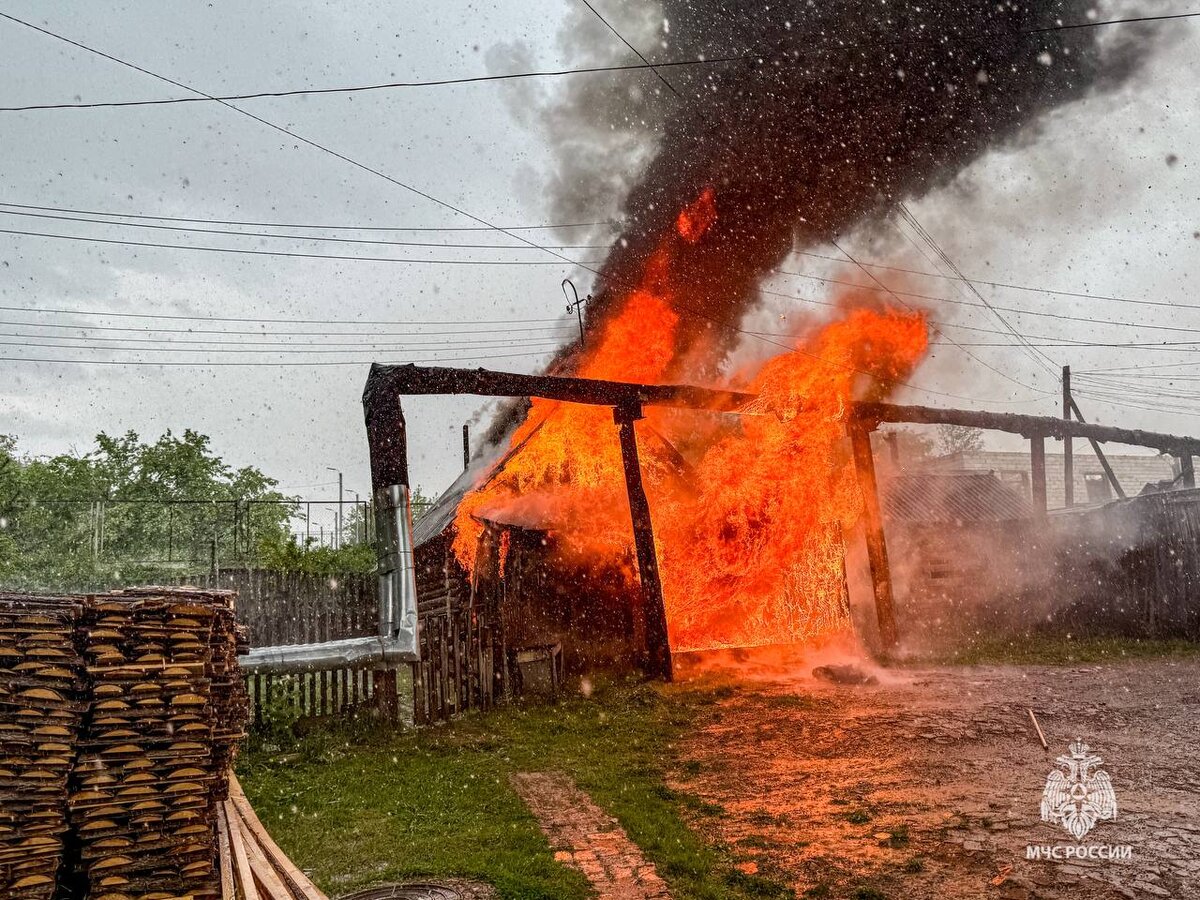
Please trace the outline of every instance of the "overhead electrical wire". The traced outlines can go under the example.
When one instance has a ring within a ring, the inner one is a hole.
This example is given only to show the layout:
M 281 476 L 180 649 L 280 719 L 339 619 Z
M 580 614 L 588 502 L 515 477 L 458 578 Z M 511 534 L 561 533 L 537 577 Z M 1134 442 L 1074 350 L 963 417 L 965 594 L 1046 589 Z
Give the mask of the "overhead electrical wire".
M 979 364 L 1008 381 L 1034 393 L 1049 393 L 1027 384 L 1004 372 L 965 348 L 962 344 L 945 334 L 949 343 L 957 348 L 969 358 Z M 831 239 L 832 245 L 874 282 L 898 302 L 913 312 L 919 312 L 916 308 L 901 298 L 865 267 L 861 266 L 853 256 L 839 245 L 835 239 Z
M 562 256 L 559 261 L 549 260 L 432 259 L 426 258 L 369 256 L 338 254 L 325 254 L 308 252 L 208 246 L 139 241 L 12 229 L 0 229 L 0 234 L 84 242 L 158 249 L 173 249 L 203 252 L 240 254 L 244 255 L 328 260 L 395 263 L 419 265 L 508 266 L 581 266 L 585 264 Z M 600 261 L 583 261 L 587 263 L 596 263 Z
M 577 265 L 603 278 L 607 277 L 587 264 L 572 260 L 555 251 L 544 247 L 514 232 L 502 229 L 484 219 L 387 174 L 293 131 L 191 86 L 157 73 L 8 14 L 0 13 L 1 17 L 78 48 L 164 82 L 207 98 L 260 124 L 319 150 L 427 200 L 530 246 L 536 247 L 564 262 Z M 830 366 L 855 369 L 823 358 L 816 354 L 759 336 L 759 339 L 793 352 L 800 352 Z M 969 400 L 978 398 L 920 387 L 903 382 L 892 382 L 929 394 Z M 751 334 L 734 324 L 717 319 L 701 311 L 696 311 L 698 315 L 739 333 Z
M 7 212 L 5 208 L 118 219 L 133 219 L 268 228 L 285 228 L 332 231 L 420 232 L 492 232 L 494 228 L 482 226 L 396 226 L 287 222 L 189 217 L 95 210 L 0 201 L 0 212 Z M 975 285 L 1055 296 L 1176 309 L 1183 308 L 1200 309 L 1200 304 L 1183 301 L 1158 301 L 1043 287 L 970 277 L 965 280 Z M 607 226 L 612 228 L 616 223 L 604 220 L 580 222 L 548 223 L 498 226 L 506 231 L 545 230 Z M 868 261 L 858 258 L 858 265 L 868 268 L 951 281 L 960 281 L 959 276 Z M 844 264 L 844 258 L 794 248 L 791 252 L 795 255 Z M 514 249 L 526 249 L 525 245 L 470 245 L 438 244 L 437 246 L 460 246 Z M 596 245 L 548 245 L 558 249 L 602 249 L 610 244 Z M 818 277 L 777 268 L 774 274 L 808 277 Z M 334 240 L 315 236 L 296 235 L 297 240 Z M 95 224 L 131 225 L 135 223 L 99 221 Z M 231 231 L 230 235 L 254 235 L 249 232 Z
M 106 211 L 7 202 L 0 200 L 0 207 L 9 207 L 17 209 L 114 218 L 136 219 L 252 227 L 291 228 L 330 230 L 405 232 L 491 232 L 499 228 L 506 231 L 540 230 L 608 226 L 613 226 L 613 222 L 604 220 L 580 222 L 509 225 L 492 227 L 478 226 L 390 226 L 301 223 L 188 217 Z
M 457 266 L 577 266 L 600 275 L 588 267 L 598 264 L 600 260 L 575 260 L 561 257 L 559 262 L 548 260 L 493 260 L 466 258 L 455 259 L 329 254 L 310 252 L 179 244 L 9 229 L 0 229 L 0 234 L 7 234 L 112 245 L 258 256 L 359 262 Z M 893 288 L 882 284 L 860 263 L 855 263 L 874 281 L 874 285 L 783 269 L 775 269 L 774 274 L 803 278 L 902 297 L 966 306 L 985 308 L 999 315 L 998 311 L 1077 322 L 1188 333 L 1200 333 L 1200 328 L 1096 318 L 1092 316 L 1078 316 L 996 304 L 985 300 L 979 303 Z M 493 246 L 488 249 L 507 250 L 528 250 L 534 247 Z M 0 309 L 25 309 L 0 305 Z M 339 240 L 335 239 L 304 238 L 308 240 Z M 767 295 L 779 293 L 763 289 Z M 537 250 L 548 250 L 540 245 Z
M 64 364 L 131 366 L 155 366 L 200 368 L 215 367 L 305 367 L 364 366 L 372 361 L 358 360 L 326 361 L 297 360 L 275 361 L 258 360 L 252 361 L 230 361 L 226 360 L 208 361 L 77 359 L 16 356 L 0 356 L 0 362 L 18 362 Z M 550 351 L 543 353 L 517 353 L 461 357 L 462 362 L 481 360 L 524 358 L 540 358 L 546 356 Z M 400 363 L 431 363 L 446 362 L 445 356 L 422 359 L 406 358 L 394 361 Z M 382 363 L 388 360 L 374 360 Z
M 905 203 L 901 201 L 899 208 L 902 219 L 933 252 L 937 258 L 959 278 L 955 287 L 961 291 L 964 286 L 965 280 L 957 266 L 935 239 L 921 224 L 911 212 Z M 1017 345 L 1023 348 L 1027 356 L 1044 372 L 1047 367 L 1045 354 L 1030 347 L 1021 332 L 993 307 L 973 285 L 966 284 L 966 286 L 1017 341 Z M 898 229 L 928 262 L 936 268 L 937 263 L 927 255 L 923 249 L 902 229 Z M 1047 390 L 1043 393 L 1053 393 Z
M 0 107 L 0 112 L 19 112 L 160 106 L 195 103 L 240 101 L 304 96 L 331 95 L 436 87 L 528 79 L 630 71 L 651 71 L 675 91 L 657 70 L 733 64 L 743 62 L 765 63 L 780 60 L 800 60 L 800 51 L 768 53 L 756 52 L 727 56 L 651 62 L 608 25 L 642 61 L 635 63 L 522 71 L 496 74 L 388 82 L 325 88 L 302 88 L 209 96 L 161 98 L 115 101 L 44 103 Z M 960 39 L 985 41 L 1014 34 L 1037 34 L 1129 24 L 1189 19 L 1200 16 L 1200 11 L 1171 14 L 1152 15 L 1073 23 L 1058 23 L 1049 26 L 1013 31 L 996 30 L 960 35 Z M 846 52 L 863 49 L 866 45 L 844 40 L 837 49 Z M 13 16 L 0 13 L 1 17 L 22 25 L 30 24 Z M 912 42 L 913 35 L 900 35 L 897 43 Z M 923 40 L 937 39 L 937 35 L 916 35 Z M 607 21 L 588 3 L 589 8 L 608 26 Z
M 401 332 L 380 330 L 364 331 L 322 331 L 274 329 L 269 330 L 177 328 L 92 325 L 83 323 L 30 322 L 22 321 L 0 320 L 0 326 L 82 331 L 87 332 L 122 332 L 197 335 L 347 337 L 375 338 L 384 337 L 420 337 L 446 335 L 489 335 L 510 333 L 521 334 L 571 335 L 577 327 L 569 321 L 553 325 L 514 328 L 498 327 L 475 329 L 460 329 L 441 331 L 405 331 Z
M 199 347 L 142 346 L 132 348 L 88 343 L 65 344 L 61 342 L 72 338 L 58 338 L 56 343 L 28 339 L 21 341 L 0 340 L 0 346 L 29 346 L 75 350 L 113 351 L 146 353 L 253 353 L 262 355 L 281 354 L 305 354 L 366 353 L 377 354 L 384 348 L 382 352 L 406 352 L 430 350 L 432 346 L 418 344 L 413 346 L 380 344 L 359 347 L 339 346 L 335 349 L 326 349 L 323 344 L 293 348 L 275 345 L 276 349 L 259 346 L 211 346 L 221 342 L 198 342 L 206 345 Z M 537 341 L 525 341 L 496 344 L 446 344 L 437 346 L 444 347 L 446 352 L 474 352 L 479 350 L 512 349 L 519 347 L 538 347 L 557 348 L 563 346 L 561 341 L 548 339 Z M 121 339 L 108 339 L 111 344 Z M 131 343 L 137 339 L 124 339 Z
M 401 320 L 389 319 L 381 320 L 359 319 L 312 319 L 288 317 L 234 316 L 220 316 L 201 314 L 150 313 L 41 307 L 25 307 L 0 305 L 0 310 L 36 314 L 65 315 L 181 321 L 190 321 L 310 325 L 405 325 L 414 326 L 556 323 L 562 322 L 562 317 L 519 319 L 515 318 L 495 320 L 480 319 L 464 320 Z
M 164 225 L 155 223 L 142 223 L 113 221 L 77 216 L 0 209 L 0 214 L 58 221 L 166 231 L 190 234 L 211 234 L 227 236 L 265 238 L 272 239 L 364 245 L 456 249 L 515 250 L 529 252 L 535 249 L 522 245 L 384 240 L 293 234 L 280 234 L 268 232 Z M 544 246 L 554 249 L 607 249 L 609 244 L 587 244 L 549 245 Z
M 649 67 L 658 79 L 676 98 L 681 96 L 679 92 L 646 57 L 611 24 L 595 7 L 589 0 L 579 0 L 583 5 L 587 7 L 597 19 L 631 51 L 635 54 L 642 63 Z

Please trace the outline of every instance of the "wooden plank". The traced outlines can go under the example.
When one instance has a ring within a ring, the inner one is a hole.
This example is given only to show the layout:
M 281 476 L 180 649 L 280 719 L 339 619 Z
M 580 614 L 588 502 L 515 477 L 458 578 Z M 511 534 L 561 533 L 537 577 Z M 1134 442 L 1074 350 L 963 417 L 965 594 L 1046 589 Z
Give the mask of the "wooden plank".
M 256 884 L 262 896 L 268 900 L 296 900 L 289 887 L 285 885 L 257 842 L 243 823 L 239 821 L 244 848 L 252 870 Z
M 273 840 L 255 813 L 236 776 L 231 773 L 229 782 L 230 800 L 237 812 L 245 831 L 253 835 L 266 857 L 303 900 L 329 900 L 316 886 L 283 852 Z
M 233 860 L 233 867 L 240 897 L 244 900 L 262 900 L 257 888 L 253 873 L 240 832 L 238 815 L 234 812 L 230 801 L 226 801 L 222 804 L 225 808 Z M 230 780 L 232 786 L 233 780 L 232 774 Z
M 236 900 L 236 890 L 234 880 L 232 851 L 226 815 L 226 803 L 217 803 L 218 852 L 218 858 L 220 877 L 221 900 Z

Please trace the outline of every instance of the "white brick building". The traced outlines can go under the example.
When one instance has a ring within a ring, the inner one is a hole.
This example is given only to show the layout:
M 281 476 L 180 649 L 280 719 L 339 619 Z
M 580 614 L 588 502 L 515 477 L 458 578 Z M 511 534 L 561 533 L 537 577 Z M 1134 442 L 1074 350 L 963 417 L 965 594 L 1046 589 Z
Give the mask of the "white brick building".
M 1001 481 L 1017 490 L 1028 500 L 1031 496 L 1031 460 L 1029 452 L 979 451 L 966 451 L 937 458 L 925 464 L 928 468 L 978 472 L 993 472 Z M 1178 462 L 1173 457 L 1162 455 L 1119 455 L 1105 454 L 1126 496 L 1137 496 L 1147 484 L 1174 481 L 1178 475 Z M 1116 498 L 1096 456 L 1087 442 L 1076 440 L 1074 444 L 1074 499 L 1077 506 L 1106 502 Z M 1052 509 L 1064 507 L 1064 458 L 1062 453 L 1050 453 L 1049 448 L 1046 455 L 1047 505 Z

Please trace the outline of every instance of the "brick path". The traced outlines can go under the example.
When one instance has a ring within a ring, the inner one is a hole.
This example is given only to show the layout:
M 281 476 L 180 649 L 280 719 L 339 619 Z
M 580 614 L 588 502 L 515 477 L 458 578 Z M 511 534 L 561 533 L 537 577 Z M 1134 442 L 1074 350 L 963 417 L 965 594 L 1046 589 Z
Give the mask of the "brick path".
M 669 900 L 670 896 L 665 883 L 637 846 L 628 837 L 617 821 L 602 810 L 566 776 L 558 773 L 520 773 L 512 776 L 512 785 L 538 821 L 549 842 L 557 860 L 578 869 L 588 878 L 601 900 Z

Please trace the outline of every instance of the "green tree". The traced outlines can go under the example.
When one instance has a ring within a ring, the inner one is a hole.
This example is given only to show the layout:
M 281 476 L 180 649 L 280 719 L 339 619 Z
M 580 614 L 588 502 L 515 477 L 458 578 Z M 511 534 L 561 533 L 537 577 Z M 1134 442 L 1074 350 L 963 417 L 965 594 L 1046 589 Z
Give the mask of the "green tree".
M 213 453 L 208 436 L 186 429 L 181 436 L 168 431 L 152 443 L 146 443 L 133 431 L 115 437 L 101 432 L 90 452 L 35 459 L 18 456 L 13 438 L 0 439 L 0 582 L 8 586 L 54 589 L 98 588 L 205 570 L 213 564 L 251 564 L 263 537 L 285 535 L 295 502 L 276 491 L 277 482 L 252 466 L 235 470 Z

